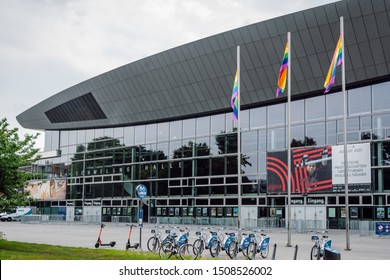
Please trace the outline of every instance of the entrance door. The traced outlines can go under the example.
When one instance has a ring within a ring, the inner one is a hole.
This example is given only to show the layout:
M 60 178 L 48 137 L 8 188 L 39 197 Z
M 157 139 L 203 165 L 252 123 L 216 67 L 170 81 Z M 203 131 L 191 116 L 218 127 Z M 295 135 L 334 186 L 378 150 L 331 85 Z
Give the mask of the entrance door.
M 240 213 L 241 219 L 241 227 L 257 227 L 257 219 L 258 215 L 257 210 L 257 206 L 242 206 L 241 209 L 241 215 Z
M 326 221 L 326 207 L 324 206 L 306 206 L 306 219 L 307 221 L 311 221 L 309 226 L 314 230 L 323 230 L 327 228 Z

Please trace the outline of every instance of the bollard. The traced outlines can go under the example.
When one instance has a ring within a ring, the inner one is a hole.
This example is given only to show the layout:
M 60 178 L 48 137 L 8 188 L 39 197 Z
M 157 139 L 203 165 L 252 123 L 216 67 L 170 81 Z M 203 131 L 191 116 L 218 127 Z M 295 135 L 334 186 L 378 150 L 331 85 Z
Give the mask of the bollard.
M 273 252 L 272 259 L 273 260 L 275 260 L 277 245 L 278 244 L 274 244 Z
M 297 259 L 298 245 L 295 245 L 294 258 L 292 259 L 296 260 L 297 260 Z
M 324 260 L 341 260 L 341 253 L 339 251 L 332 248 L 325 248 L 324 251 L 324 257 L 323 255 Z
M 317 248 L 317 260 L 320 260 L 321 256 L 321 249 L 319 245 Z

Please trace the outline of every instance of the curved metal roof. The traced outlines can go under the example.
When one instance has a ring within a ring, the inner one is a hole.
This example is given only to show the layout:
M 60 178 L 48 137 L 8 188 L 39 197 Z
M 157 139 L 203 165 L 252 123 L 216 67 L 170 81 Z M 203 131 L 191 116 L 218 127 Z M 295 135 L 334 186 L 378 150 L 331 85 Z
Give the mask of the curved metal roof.
M 347 87 L 375 82 L 377 80 L 390 79 L 390 2 L 383 0 L 346 0 L 302 11 L 239 28 L 177 47 L 120 67 L 90 79 L 60 92 L 34 106 L 17 116 L 18 121 L 24 128 L 52 130 L 104 127 L 164 121 L 229 111 L 231 94 L 236 66 L 236 46 L 240 44 L 241 56 L 241 104 L 243 108 L 275 101 L 276 82 L 285 45 L 287 32 L 291 32 L 291 90 L 293 98 L 323 92 L 324 81 L 339 35 L 339 20 L 343 15 L 346 52 L 346 79 Z M 339 88 L 341 80 L 338 76 L 334 90 Z

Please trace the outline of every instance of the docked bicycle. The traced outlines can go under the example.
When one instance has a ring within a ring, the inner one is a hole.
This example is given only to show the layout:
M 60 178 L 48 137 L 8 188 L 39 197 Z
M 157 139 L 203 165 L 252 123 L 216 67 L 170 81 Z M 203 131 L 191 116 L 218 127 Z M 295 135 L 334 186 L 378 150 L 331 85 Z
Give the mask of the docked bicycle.
M 259 238 L 254 237 L 247 247 L 247 251 L 246 256 L 249 260 L 254 260 L 257 253 L 263 258 L 267 257 L 269 253 L 270 239 L 266 234 L 261 232 L 259 236 Z
M 320 260 L 321 258 L 325 259 L 325 248 L 330 248 L 331 246 L 331 242 L 332 242 L 328 235 L 326 235 L 327 231 L 322 231 L 320 232 L 315 232 L 317 233 L 313 235 L 312 234 L 311 239 L 314 243 L 314 244 L 311 250 L 310 257 L 311 260 Z
M 172 232 L 171 235 L 173 238 L 173 240 L 169 240 L 163 241 L 160 247 L 159 254 L 162 259 L 167 259 L 174 255 L 178 255 L 183 260 L 193 260 L 197 258 L 199 254 L 198 254 L 197 250 L 193 245 L 189 243 L 189 230 L 187 227 L 186 230 L 181 230 L 180 229 L 181 233 L 178 237 L 176 233 Z

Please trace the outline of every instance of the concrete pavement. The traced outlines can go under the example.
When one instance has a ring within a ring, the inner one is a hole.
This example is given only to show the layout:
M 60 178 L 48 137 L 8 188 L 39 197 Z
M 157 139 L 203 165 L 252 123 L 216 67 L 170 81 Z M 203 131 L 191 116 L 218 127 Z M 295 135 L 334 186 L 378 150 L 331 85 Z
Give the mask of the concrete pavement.
M 0 222 L 0 232 L 4 233 L 7 240 L 34 243 L 78 247 L 94 248 L 100 228 L 100 224 L 28 224 L 17 222 Z M 380 236 L 362 236 L 357 233 L 351 232 L 350 237 L 350 251 L 345 250 L 346 246 L 346 234 L 344 230 L 329 230 L 328 234 L 332 242 L 332 248 L 337 249 L 341 254 L 341 260 L 390 260 L 390 236 L 378 237 Z M 297 254 L 297 260 L 309 260 L 312 246 L 311 233 L 298 233 L 292 232 L 291 237 L 291 247 L 287 247 L 287 233 L 286 229 L 274 229 L 266 233 L 271 238 L 270 251 L 267 259 L 271 260 L 275 249 L 275 260 L 293 260 L 296 252 Z M 116 245 L 113 249 L 124 250 L 128 235 L 129 227 L 124 224 L 107 223 L 103 231 L 101 238 L 104 244 L 112 241 L 116 241 Z M 142 250 L 147 251 L 147 241 L 151 236 L 151 230 L 154 225 L 145 224 L 142 230 L 141 238 Z M 134 227 L 130 243 L 139 242 L 140 238 L 140 229 Z M 196 238 L 195 234 L 196 228 L 192 227 L 190 233 L 190 242 L 192 243 Z M 221 252 L 219 258 L 225 260 L 229 259 L 225 252 Z M 207 251 L 202 254 L 207 257 L 211 257 Z M 243 259 L 241 252 L 237 259 Z M 257 259 L 262 258 L 258 255 Z M 98 249 L 105 249 L 106 247 Z

